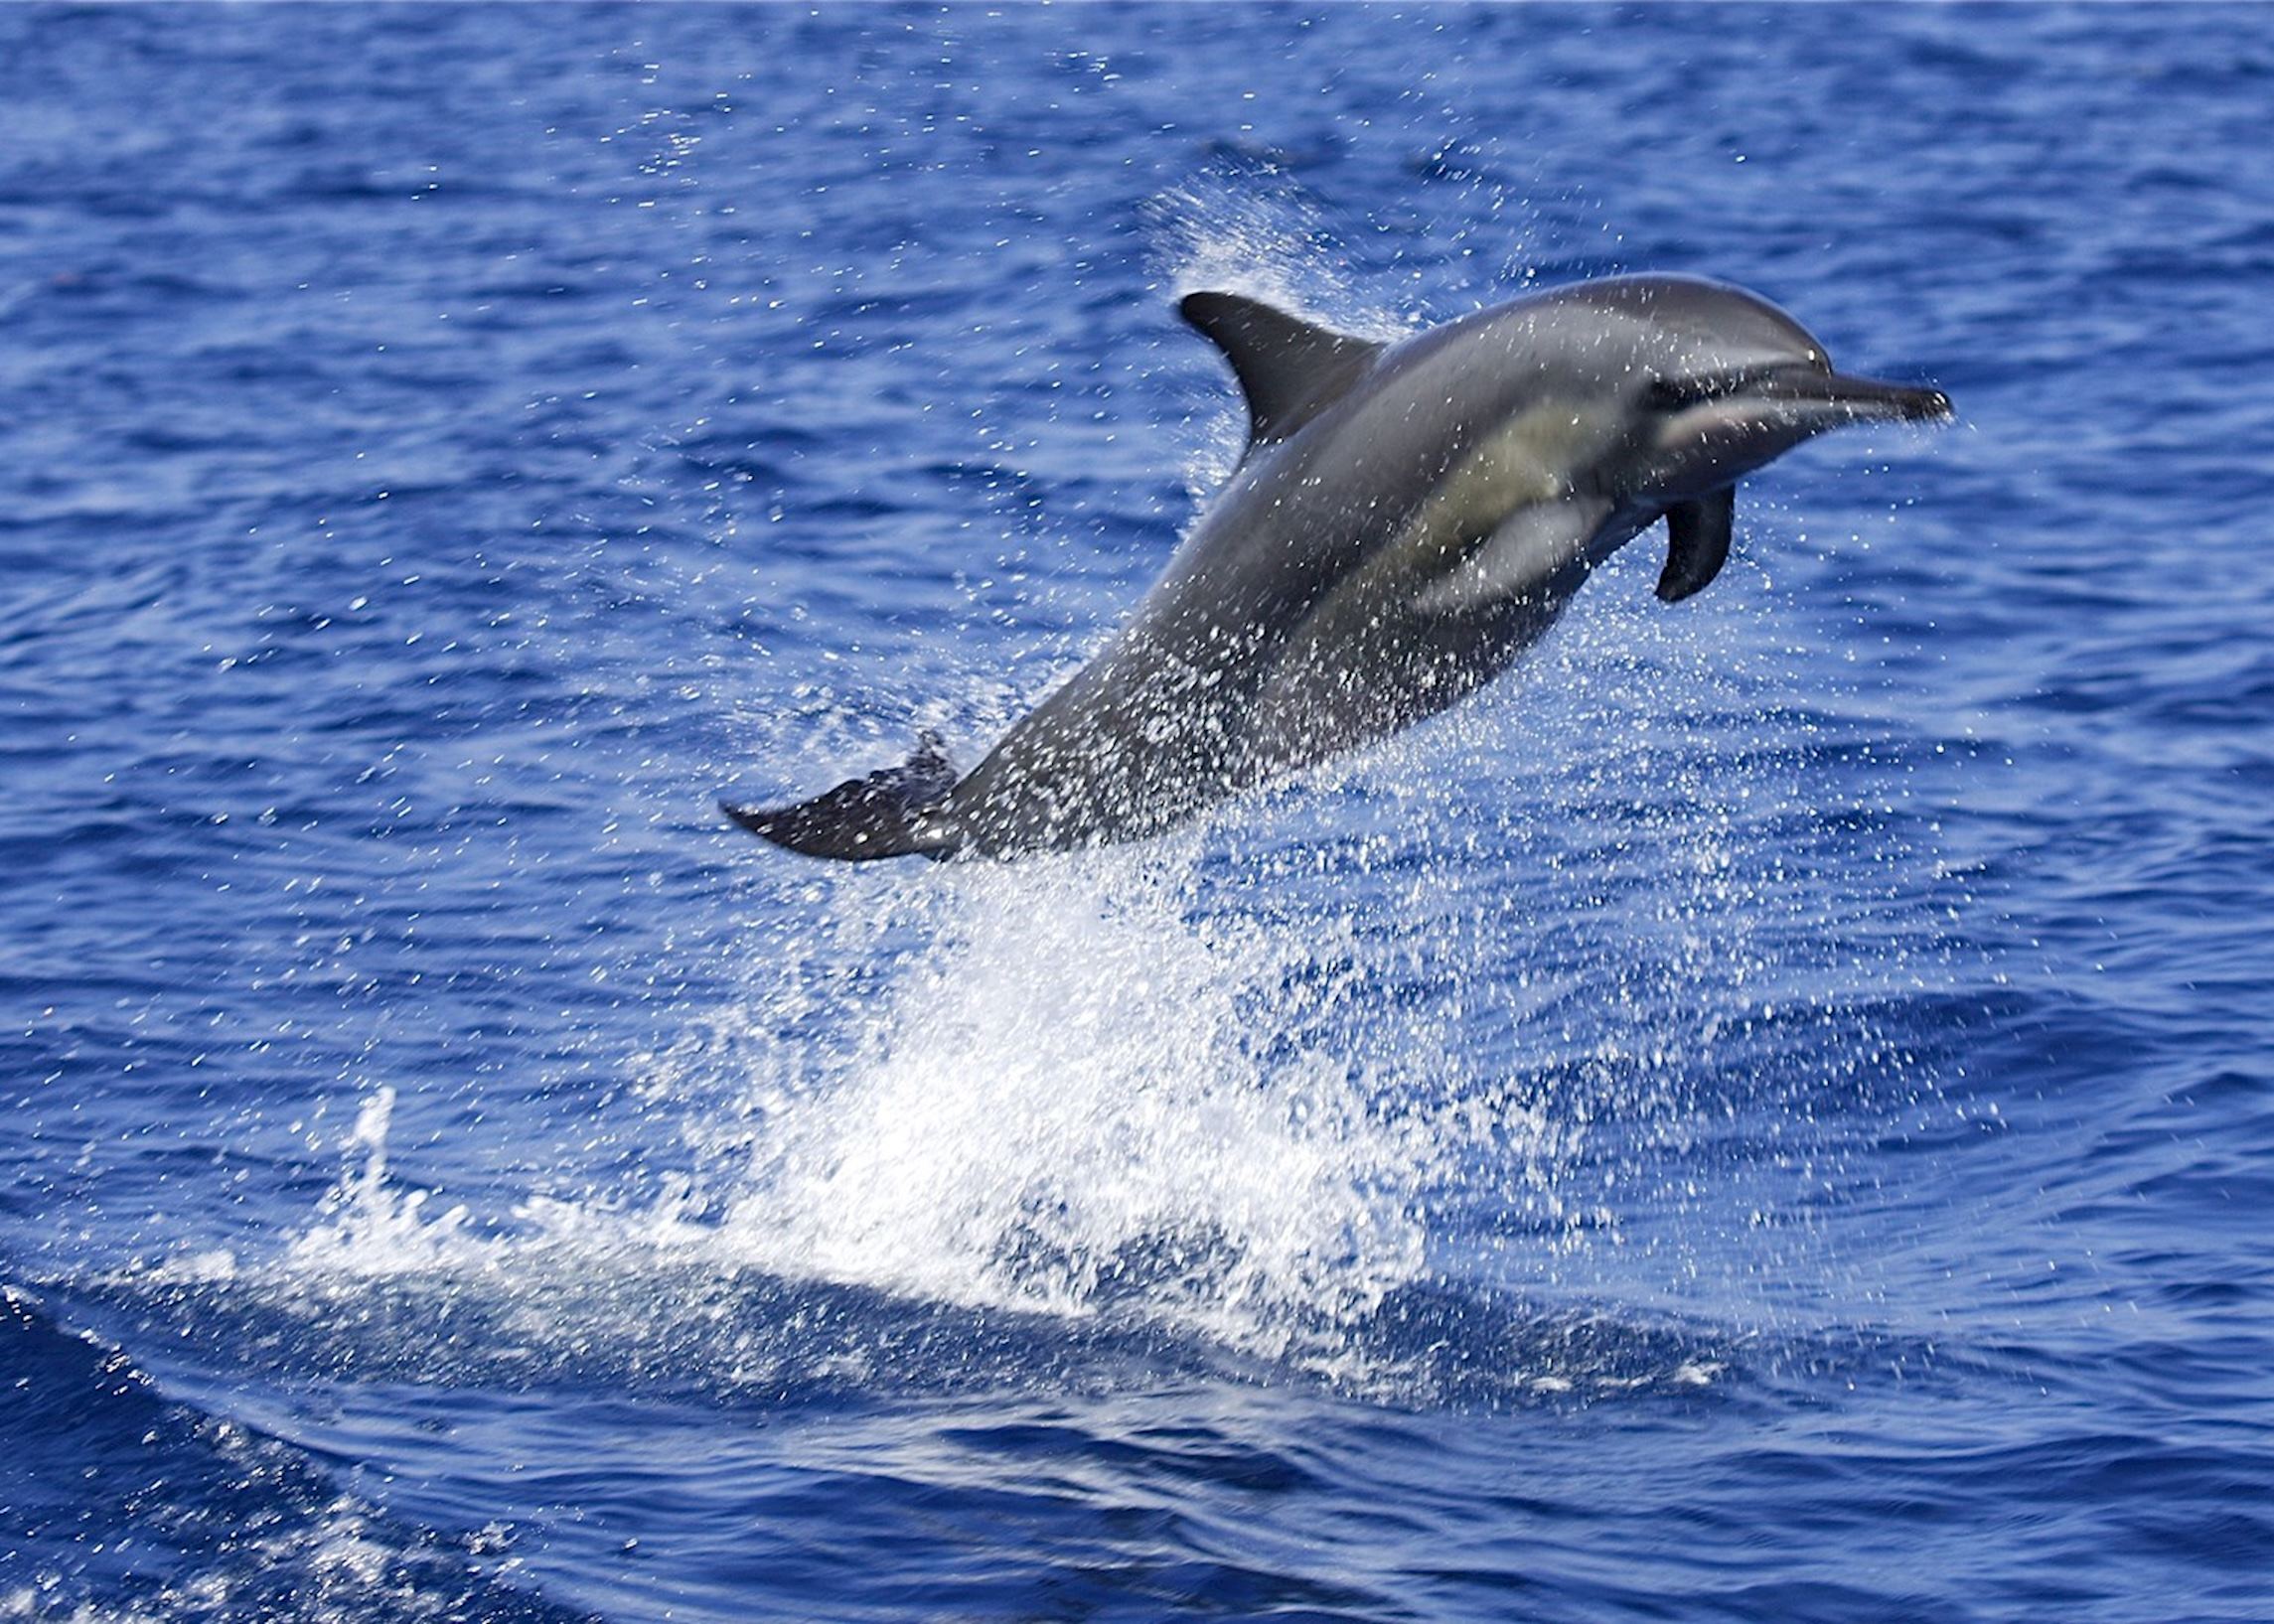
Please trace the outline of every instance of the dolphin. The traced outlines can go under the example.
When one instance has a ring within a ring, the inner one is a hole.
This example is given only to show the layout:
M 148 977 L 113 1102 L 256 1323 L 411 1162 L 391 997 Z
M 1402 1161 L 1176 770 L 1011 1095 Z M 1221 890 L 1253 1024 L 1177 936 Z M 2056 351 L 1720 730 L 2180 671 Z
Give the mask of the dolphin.
M 1192 292 L 1178 310 L 1228 360 L 1248 403 L 1251 440 L 1235 472 L 1127 622 L 1092 661 L 1012 727 L 969 774 L 958 775 L 932 734 L 906 764 L 848 781 L 810 801 L 771 809 L 721 805 L 733 821 L 791 850 L 838 860 L 968 854 L 1000 859 L 1151 836 L 1250 787 L 1391 735 L 1477 690 L 1541 639 L 1597 564 L 1663 518 L 1668 548 L 1656 595 L 1672 604 L 1708 586 L 1731 552 L 1736 483 L 1801 442 L 1845 424 L 1948 420 L 1953 408 L 1940 390 L 1836 373 L 1821 343 L 1776 305 L 1736 286 L 1676 275 L 1628 275 L 1541 290 L 1389 344 L 1352 336 L 1236 292 Z

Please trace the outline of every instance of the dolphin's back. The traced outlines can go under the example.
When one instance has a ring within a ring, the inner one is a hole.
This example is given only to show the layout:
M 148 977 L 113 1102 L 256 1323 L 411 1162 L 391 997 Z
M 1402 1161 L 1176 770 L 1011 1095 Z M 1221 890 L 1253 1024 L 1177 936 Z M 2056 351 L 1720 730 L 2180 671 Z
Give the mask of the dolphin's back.
M 995 855 L 1147 835 L 1270 776 L 1385 735 L 1459 698 L 1505 663 L 1504 612 L 1413 621 L 1353 603 L 1346 586 L 1397 571 L 1392 550 L 1456 465 L 1524 392 L 1519 341 L 1496 308 L 1385 347 L 1302 340 L 1331 374 L 1310 394 L 1282 369 L 1285 356 L 1234 364 L 1245 384 L 1273 391 L 1250 401 L 1258 436 L 1225 489 L 1126 624 L 1093 660 L 1014 726 L 934 811 L 960 846 Z M 1334 646 L 1370 646 L 1388 640 L 1387 679 L 1355 687 L 1351 662 L 1330 659 Z

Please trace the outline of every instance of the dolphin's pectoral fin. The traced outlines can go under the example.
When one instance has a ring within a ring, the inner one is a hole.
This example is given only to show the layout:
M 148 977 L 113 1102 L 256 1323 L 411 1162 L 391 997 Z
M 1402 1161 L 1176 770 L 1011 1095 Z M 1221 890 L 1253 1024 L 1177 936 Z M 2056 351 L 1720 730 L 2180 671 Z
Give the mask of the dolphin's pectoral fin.
M 926 732 L 908 763 L 844 782 L 821 796 L 799 804 L 773 809 L 745 808 L 722 802 L 721 809 L 737 824 L 779 845 L 813 856 L 853 860 L 920 854 L 936 858 L 950 854 L 961 841 L 932 814 L 955 786 L 958 777 L 937 734 Z
M 1735 486 L 1728 486 L 1707 496 L 1669 508 L 1665 513 L 1669 539 L 1668 557 L 1656 587 L 1656 595 L 1666 603 L 1678 602 L 1698 592 L 1714 580 L 1728 558 L 1733 538 Z
M 1244 295 L 1206 290 L 1185 296 L 1177 308 L 1186 321 L 1217 345 L 1234 369 L 1251 411 L 1251 447 L 1287 438 L 1340 394 L 1374 363 L 1383 346 L 1325 328 Z

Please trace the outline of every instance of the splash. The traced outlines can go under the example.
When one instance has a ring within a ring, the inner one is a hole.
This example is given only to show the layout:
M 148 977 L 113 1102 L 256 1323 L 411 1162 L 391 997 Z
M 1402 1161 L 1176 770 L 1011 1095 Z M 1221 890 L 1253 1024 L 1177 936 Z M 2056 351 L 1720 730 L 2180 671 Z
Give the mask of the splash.
M 841 879 L 800 960 L 769 960 L 743 1002 L 650 1063 L 649 1097 L 679 1102 L 701 1165 L 647 1199 L 528 1197 L 502 1225 L 398 1182 L 389 1167 L 395 1092 L 379 1088 L 361 1108 L 338 1181 L 281 1261 L 286 1274 L 336 1287 L 379 1277 L 466 1273 L 755 1269 L 780 1280 L 849 1285 L 963 1307 L 1160 1322 L 1264 1356 L 1365 1315 L 1428 1267 L 1423 1191 L 1449 1120 L 1421 1107 L 1410 1055 L 1366 1042 L 1363 991 L 1348 975 L 1348 934 L 1201 908 L 1196 838 L 1180 848 L 928 874 L 926 885 L 881 887 L 855 872 Z M 879 988 L 844 972 L 900 944 L 899 972 Z
M 461 1204 L 430 1216 L 425 1210 L 433 1192 L 421 1189 L 401 1190 L 389 1180 L 387 1143 L 397 1097 L 393 1087 L 380 1087 L 364 1101 L 346 1147 L 347 1156 L 341 1178 L 327 1194 L 313 1225 L 291 1243 L 287 1255 L 288 1266 L 301 1271 L 364 1275 L 415 1272 L 468 1255 L 470 1210 Z
M 1295 1317 L 1342 1318 L 1365 1311 L 1424 1266 L 1424 1229 L 1415 1205 L 1421 1120 L 1396 1108 L 1403 1081 L 1357 1047 L 1284 1046 L 1286 1005 L 1339 994 L 1308 990 L 1318 967 L 1302 937 L 1236 916 L 1195 917 L 1191 858 L 1112 855 L 947 875 L 935 898 L 938 933 L 927 956 L 871 1019 L 838 1086 L 779 1111 L 754 1191 L 735 1201 L 725 1224 L 738 1250 L 772 1269 L 875 1284 L 919 1295 L 1077 1314 L 1138 1301 L 1177 1308 L 1243 1345 L 1277 1339 Z

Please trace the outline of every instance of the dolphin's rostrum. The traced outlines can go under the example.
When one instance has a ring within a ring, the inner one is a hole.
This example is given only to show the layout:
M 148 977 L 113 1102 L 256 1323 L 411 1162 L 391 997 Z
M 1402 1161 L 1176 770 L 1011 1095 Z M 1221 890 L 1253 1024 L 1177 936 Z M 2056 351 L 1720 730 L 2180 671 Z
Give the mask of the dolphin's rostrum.
M 1945 420 L 1952 409 L 1940 391 L 1836 374 L 1821 344 L 1781 310 L 1743 289 L 1680 276 L 1625 276 L 1537 292 L 1390 345 L 1335 332 L 1237 293 L 1194 292 L 1179 310 L 1228 357 L 1251 409 L 1251 444 L 1231 480 L 1132 617 L 1101 653 L 959 778 L 931 737 L 908 764 L 845 783 L 812 801 L 777 809 L 724 808 L 742 826 L 802 853 L 847 859 L 968 853 L 998 857 L 1145 837 L 1246 787 L 1389 735 L 1476 690 L 1542 637 L 1594 566 L 1663 517 L 1670 544 L 1657 595 L 1674 603 L 1711 583 L 1731 550 L 1735 483 L 1804 440 L 1847 423 Z

